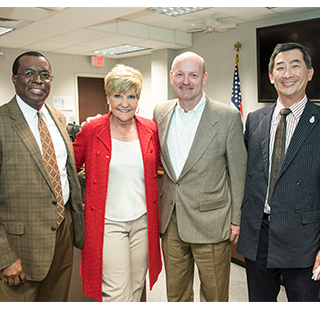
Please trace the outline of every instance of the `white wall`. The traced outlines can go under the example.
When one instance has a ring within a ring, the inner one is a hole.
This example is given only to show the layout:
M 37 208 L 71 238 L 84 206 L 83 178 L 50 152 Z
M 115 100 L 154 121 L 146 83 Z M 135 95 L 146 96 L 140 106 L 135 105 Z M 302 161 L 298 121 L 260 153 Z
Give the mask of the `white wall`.
M 236 29 L 226 33 L 194 34 L 192 47 L 185 50 L 161 50 L 150 55 L 121 59 L 105 59 L 105 67 L 95 67 L 91 65 L 90 57 L 42 52 L 48 59 L 52 66 L 54 78 L 50 95 L 46 101 L 53 106 L 53 96 L 71 96 L 74 102 L 74 110 L 64 112 L 68 119 L 78 119 L 76 74 L 104 77 L 116 63 L 124 63 L 140 70 L 145 79 L 139 104 L 140 108 L 140 115 L 151 118 L 153 109 L 156 103 L 167 99 L 166 95 L 170 98 L 174 97 L 170 86 L 168 73 L 175 54 L 185 51 L 193 51 L 201 55 L 206 60 L 206 68 L 209 75 L 208 81 L 204 90 L 212 99 L 230 104 L 234 65 L 235 52 L 232 47 L 237 41 L 241 42 L 242 48 L 239 53 L 240 63 L 240 76 L 244 119 L 249 112 L 266 105 L 258 102 L 257 91 L 256 43 L 256 28 L 297 21 L 316 18 L 320 17 L 320 8 L 316 10 L 253 22 L 238 24 Z M 6 54 L 0 60 L 0 105 L 10 100 L 14 93 L 14 89 L 11 79 L 11 69 L 14 60 L 23 50 L 3 48 L 0 41 L 0 50 Z

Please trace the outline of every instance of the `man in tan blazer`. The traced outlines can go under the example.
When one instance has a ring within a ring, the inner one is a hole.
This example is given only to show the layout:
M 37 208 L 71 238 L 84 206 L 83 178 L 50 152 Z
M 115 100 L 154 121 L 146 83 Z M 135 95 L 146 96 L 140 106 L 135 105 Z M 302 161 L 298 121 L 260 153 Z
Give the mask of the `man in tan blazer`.
M 168 301 L 193 301 L 193 287 L 194 261 L 197 265 L 201 282 L 200 297 L 201 301 L 228 301 L 229 281 L 231 254 L 231 242 L 237 242 L 239 233 L 240 211 L 243 196 L 247 155 L 243 139 L 243 128 L 240 114 L 236 109 L 212 100 L 202 92 L 202 87 L 208 82 L 203 59 L 195 53 L 187 52 L 176 57 L 172 65 L 170 80 L 178 99 L 157 105 L 154 111 L 154 119 L 158 125 L 161 148 L 161 159 L 164 171 L 160 193 L 160 229 L 166 274 Z
M 50 64 L 44 56 L 36 52 L 28 52 L 19 56 L 14 62 L 12 79 L 15 86 L 16 94 L 10 102 L 0 106 L 0 279 L 0 301 L 67 301 L 71 276 L 73 256 L 73 243 L 77 248 L 82 248 L 84 244 L 84 226 L 80 186 L 78 181 L 72 145 L 67 133 L 65 117 L 59 112 L 45 103 L 46 99 L 50 92 L 52 78 Z M 42 149 L 38 127 L 38 109 L 42 112 L 44 120 L 47 124 L 53 142 L 60 173 L 65 207 L 65 218 L 57 229 L 57 199 L 42 154 Z

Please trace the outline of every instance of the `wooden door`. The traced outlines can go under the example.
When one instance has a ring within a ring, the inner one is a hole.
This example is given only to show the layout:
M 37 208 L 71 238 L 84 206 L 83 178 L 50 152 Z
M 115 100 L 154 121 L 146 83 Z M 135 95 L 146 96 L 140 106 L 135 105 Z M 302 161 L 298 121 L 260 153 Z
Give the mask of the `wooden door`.
M 86 118 L 90 116 L 94 116 L 99 113 L 104 114 L 108 113 L 107 106 L 106 97 L 104 89 L 104 78 L 82 77 L 78 77 L 78 90 L 79 112 L 79 124 L 86 120 Z

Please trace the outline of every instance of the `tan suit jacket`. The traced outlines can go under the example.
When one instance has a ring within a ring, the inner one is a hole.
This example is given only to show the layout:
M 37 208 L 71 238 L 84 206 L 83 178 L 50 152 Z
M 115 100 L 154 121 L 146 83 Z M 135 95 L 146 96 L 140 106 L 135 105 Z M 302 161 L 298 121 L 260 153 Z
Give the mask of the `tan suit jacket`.
M 166 142 L 170 123 L 177 101 L 173 100 L 156 106 L 154 113 L 154 120 L 158 123 L 159 136 L 161 148 L 161 159 L 164 171 L 160 193 L 160 232 L 165 233 L 175 206 L 176 210 L 179 234 L 182 240 L 191 243 L 216 243 L 228 239 L 230 235 L 230 224 L 240 225 L 240 219 L 241 205 L 243 197 L 247 155 L 243 137 L 243 127 L 240 114 L 236 109 L 210 99 L 206 96 L 206 104 L 188 157 L 179 177 L 176 177 L 170 159 Z
M 47 274 L 53 258 L 55 248 L 57 211 L 55 194 L 38 145 L 14 97 L 10 102 L 0 107 L 0 269 L 6 268 L 20 258 L 28 280 L 39 281 L 43 280 Z M 76 247 L 82 248 L 84 243 L 84 227 L 80 183 L 77 176 L 73 148 L 66 129 L 65 117 L 58 111 L 46 104 L 48 109 L 58 128 L 65 142 L 68 154 L 67 163 L 67 169 L 70 187 L 70 196 L 69 201 L 71 206 L 74 229 L 74 243 Z

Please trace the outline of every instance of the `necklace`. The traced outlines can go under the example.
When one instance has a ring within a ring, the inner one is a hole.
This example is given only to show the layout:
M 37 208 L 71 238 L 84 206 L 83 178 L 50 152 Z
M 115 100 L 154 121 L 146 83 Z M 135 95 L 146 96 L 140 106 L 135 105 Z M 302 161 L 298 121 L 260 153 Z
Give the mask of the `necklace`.
M 116 123 L 112 117 L 112 121 L 116 128 L 122 135 L 122 140 L 125 141 L 127 140 L 127 137 L 126 136 L 128 132 L 129 132 L 132 127 L 133 124 L 131 124 L 129 128 L 125 133 L 121 131 Z

